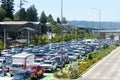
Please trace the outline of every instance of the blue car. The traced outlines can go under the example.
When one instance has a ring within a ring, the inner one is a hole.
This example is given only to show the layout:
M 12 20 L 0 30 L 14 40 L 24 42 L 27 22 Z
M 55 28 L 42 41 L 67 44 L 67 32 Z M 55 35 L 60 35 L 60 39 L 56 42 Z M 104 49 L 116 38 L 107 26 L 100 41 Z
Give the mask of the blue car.
M 29 71 L 23 70 L 19 70 L 21 71 L 17 71 L 13 76 L 14 79 L 17 80 L 24 80 L 29 78 L 30 76 L 31 78 L 31 73 Z

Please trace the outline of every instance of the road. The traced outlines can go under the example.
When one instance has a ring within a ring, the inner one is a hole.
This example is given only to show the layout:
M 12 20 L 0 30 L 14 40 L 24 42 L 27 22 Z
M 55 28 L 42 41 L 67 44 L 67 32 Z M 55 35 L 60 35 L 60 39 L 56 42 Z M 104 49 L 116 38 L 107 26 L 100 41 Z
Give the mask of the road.
M 82 75 L 81 76 L 81 77 L 77 79 L 79 80 L 120 80 L 120 47 L 119 47 L 114 50 L 107 56 L 101 60 L 86 72 Z

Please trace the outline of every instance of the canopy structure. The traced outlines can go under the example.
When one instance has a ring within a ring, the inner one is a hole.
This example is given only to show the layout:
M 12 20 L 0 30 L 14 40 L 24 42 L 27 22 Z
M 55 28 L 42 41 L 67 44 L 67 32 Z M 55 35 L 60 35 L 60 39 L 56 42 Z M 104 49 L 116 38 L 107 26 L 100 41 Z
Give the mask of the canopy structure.
M 7 43 L 11 41 L 7 41 L 7 35 L 6 37 L 7 33 L 11 39 L 11 40 L 15 40 L 14 37 L 14 36 L 18 35 L 16 36 L 20 35 L 18 34 L 23 35 L 23 33 L 24 31 L 24 38 L 27 38 L 25 36 L 29 36 L 27 35 L 25 35 L 29 32 L 28 31 L 34 31 L 35 33 L 33 34 L 38 33 L 36 34 L 41 34 L 41 25 L 43 25 L 39 22 L 35 22 L 25 21 L 8 21 L 4 22 L 0 22 L 0 37 L 4 42 L 4 48 L 7 48 L 5 47 L 9 45 L 5 45 L 10 43 Z M 27 33 L 26 32 L 25 30 L 28 30 Z M 12 37 L 11 35 L 12 33 Z M 28 43 L 30 43 L 29 41 Z

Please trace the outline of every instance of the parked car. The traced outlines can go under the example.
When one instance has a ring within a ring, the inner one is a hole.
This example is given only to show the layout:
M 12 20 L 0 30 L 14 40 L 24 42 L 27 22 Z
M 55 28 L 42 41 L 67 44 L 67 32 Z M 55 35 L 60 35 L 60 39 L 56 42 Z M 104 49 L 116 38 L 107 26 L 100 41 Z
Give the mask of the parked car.
M 12 77 L 8 77 L 7 76 L 3 77 L 0 77 L 0 80 L 16 80 Z
M 77 60 L 77 56 L 72 52 L 70 52 L 66 55 L 68 55 L 70 61 Z
M 10 54 L 10 50 L 9 49 L 5 49 L 1 51 L 1 53 L 2 55 L 6 54 Z
M 40 65 L 44 62 L 44 58 L 37 58 L 35 59 L 34 60 L 34 64 L 36 64 Z
M 13 75 L 19 70 L 22 70 L 22 67 L 24 67 L 20 64 L 11 64 L 9 68 L 9 72 L 12 76 Z
M 57 63 L 57 68 L 61 68 L 64 67 L 65 63 L 65 61 L 64 61 L 62 56 L 57 56 L 54 58 Z
M 4 77 L 5 76 L 5 72 L 1 69 L 0 70 L 0 77 Z
M 6 59 L 2 57 L 0 57 L 0 67 L 5 65 L 6 63 Z
M 24 70 L 20 70 L 16 72 L 12 77 L 16 80 L 25 80 L 29 78 L 30 76 L 31 78 L 31 73 L 28 71 Z
M 31 64 L 27 66 L 25 70 L 31 72 L 29 73 L 34 74 L 38 77 L 43 76 L 44 72 L 44 69 L 39 65 L 35 64 Z
M 45 63 L 41 64 L 41 68 L 42 66 L 45 70 L 46 71 L 51 71 L 51 72 L 57 69 L 57 62 L 56 64 L 55 60 L 44 60 L 44 62 Z

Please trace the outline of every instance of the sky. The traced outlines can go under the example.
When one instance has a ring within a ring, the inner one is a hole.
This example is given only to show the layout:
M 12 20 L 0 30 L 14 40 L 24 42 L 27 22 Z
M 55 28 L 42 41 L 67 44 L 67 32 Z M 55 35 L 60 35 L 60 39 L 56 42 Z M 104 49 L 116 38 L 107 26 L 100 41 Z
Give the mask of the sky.
M 120 0 L 63 0 L 63 15 L 67 20 L 71 20 L 88 21 L 99 21 L 99 12 L 98 10 L 102 11 L 101 12 L 101 21 L 105 21 L 110 22 L 108 21 L 120 22 Z M 57 17 L 61 17 L 61 0 L 25 0 L 29 2 L 27 3 L 23 3 L 26 4 L 21 7 L 28 9 L 27 8 L 34 4 L 37 10 L 38 14 L 38 16 L 40 16 L 42 11 L 44 11 L 47 16 L 50 14 L 52 14 L 53 17 L 56 21 Z M 15 6 L 15 11 L 19 10 L 19 4 L 20 0 L 14 0 Z

